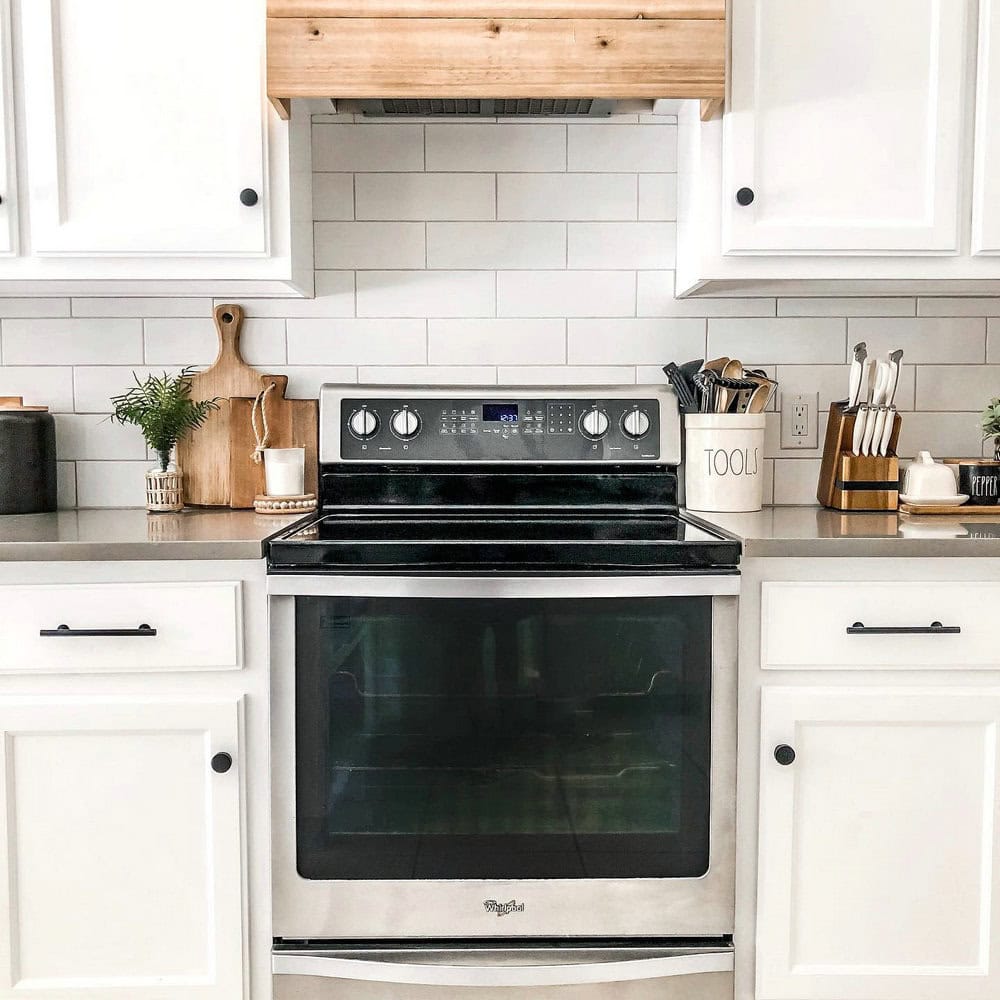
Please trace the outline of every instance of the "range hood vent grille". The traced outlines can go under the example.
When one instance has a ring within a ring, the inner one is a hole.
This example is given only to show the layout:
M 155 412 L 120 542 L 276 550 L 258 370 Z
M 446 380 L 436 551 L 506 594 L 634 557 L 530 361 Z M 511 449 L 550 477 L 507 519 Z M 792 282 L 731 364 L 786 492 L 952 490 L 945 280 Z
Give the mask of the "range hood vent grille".
M 567 116 L 591 117 L 611 115 L 615 104 L 613 100 L 577 98 L 466 99 L 396 99 L 365 100 L 360 103 L 363 114 L 370 116 L 410 116 L 433 117 L 468 116 L 493 117 L 509 116 L 530 117 Z

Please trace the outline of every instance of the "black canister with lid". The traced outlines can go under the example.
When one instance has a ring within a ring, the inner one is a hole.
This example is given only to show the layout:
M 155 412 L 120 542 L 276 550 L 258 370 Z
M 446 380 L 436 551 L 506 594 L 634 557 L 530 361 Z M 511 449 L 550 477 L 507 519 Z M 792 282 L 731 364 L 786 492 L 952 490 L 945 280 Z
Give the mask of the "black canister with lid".
M 55 422 L 47 407 L 24 407 L 22 397 L 0 397 L 0 514 L 42 513 L 55 511 L 57 506 L 56 456 Z

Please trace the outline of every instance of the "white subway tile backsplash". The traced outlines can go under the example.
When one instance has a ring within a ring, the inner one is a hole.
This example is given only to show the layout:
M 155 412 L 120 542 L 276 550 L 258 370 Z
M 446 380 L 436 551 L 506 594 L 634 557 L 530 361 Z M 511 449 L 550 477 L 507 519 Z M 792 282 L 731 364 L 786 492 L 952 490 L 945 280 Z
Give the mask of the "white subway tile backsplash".
M 773 503 L 780 505 L 815 504 L 819 472 L 821 462 L 817 459 L 775 459 L 774 463 L 773 480 Z
M 288 362 L 294 366 L 312 365 L 383 364 L 422 364 L 426 362 L 426 324 L 424 320 L 393 319 L 389 320 L 361 319 L 334 320 L 310 319 L 293 319 L 288 321 Z
M 5 319 L 0 322 L 0 357 L 5 365 L 43 365 L 56 362 L 62 365 L 89 364 L 142 364 L 143 358 L 142 319 L 53 318 L 49 319 Z
M 352 220 L 354 216 L 354 173 L 316 173 L 313 179 L 313 217 L 315 221 L 331 221 Z
M 663 384 L 663 363 L 726 354 L 767 369 L 787 392 L 819 392 L 821 441 L 829 402 L 847 394 L 848 345 L 864 339 L 875 357 L 897 346 L 906 351 L 896 402 L 904 411 L 901 455 L 926 447 L 938 456 L 980 453 L 978 410 L 1000 390 L 1000 297 L 863 296 L 851 297 L 756 296 L 674 299 L 676 119 L 627 113 L 602 121 L 371 120 L 347 114 L 314 116 L 315 296 L 241 300 L 248 318 L 241 347 L 251 364 L 289 377 L 289 397 L 314 397 L 325 382 L 425 385 L 552 385 Z M 0 392 L 50 407 L 58 417 L 60 506 L 138 506 L 144 503 L 144 471 L 152 464 L 138 431 L 106 422 L 110 399 L 147 374 L 212 363 L 217 350 L 212 307 L 227 298 L 110 298 L 94 285 L 95 297 L 0 298 Z M 813 504 L 820 451 L 782 450 L 777 411 L 768 415 L 765 502 Z
M 312 152 L 313 170 L 319 172 L 408 171 L 422 171 L 424 167 L 424 128 L 421 124 L 380 122 L 376 124 L 364 123 L 345 123 L 314 125 L 312 131 Z
M 431 364 L 487 365 L 534 364 L 558 365 L 566 363 L 566 342 L 565 321 L 557 319 L 545 320 L 485 319 L 481 320 L 430 320 L 428 324 L 428 359 Z
M 60 459 L 74 460 L 129 459 L 141 460 L 146 458 L 147 450 L 140 430 L 135 426 L 113 423 L 107 414 L 60 414 L 55 417 L 56 427 L 57 453 Z
M 439 123 L 426 125 L 426 167 L 427 171 L 541 172 L 564 171 L 566 163 L 566 126 L 554 126 L 549 123 L 520 123 Z
M 75 409 L 76 413 L 108 413 L 112 408 L 110 399 L 125 392 L 135 384 L 135 379 L 144 380 L 150 375 L 160 376 L 165 373 L 176 374 L 181 366 L 164 366 L 158 367 L 136 366 L 77 366 L 73 371 Z
M 427 222 L 427 264 L 428 268 L 489 269 L 562 268 L 566 265 L 566 224 L 557 222 Z
M 76 484 L 76 466 L 74 462 L 66 461 L 57 461 L 57 505 L 59 509 L 71 509 L 77 505 Z
M 506 271 L 497 273 L 497 314 L 506 317 L 603 317 L 633 315 L 635 306 L 635 272 L 621 271 Z
M 672 271 L 639 271 L 637 278 L 637 316 L 688 317 L 775 317 L 775 298 L 696 298 L 678 299 L 674 297 L 675 275 Z
M 918 297 L 917 302 L 917 315 L 927 317 L 957 317 L 961 316 L 982 317 L 1000 317 L 1000 296 L 993 297 Z
M 637 178 L 635 174 L 615 173 L 593 175 L 581 174 L 527 174 L 499 174 L 497 178 L 497 218 L 501 220 L 545 221 L 553 220 L 587 221 L 637 220 Z
M 635 381 L 635 370 L 629 366 L 532 366 L 519 365 L 500 367 L 497 372 L 500 385 L 561 386 L 579 385 L 584 386 L 593 386 L 631 384 Z
M 425 236 L 425 224 L 421 222 L 352 222 L 317 222 L 314 228 L 315 260 L 317 268 L 344 269 L 355 268 L 359 270 L 371 269 L 424 268 L 426 259 Z
M 103 461 L 77 461 L 76 469 L 77 504 L 84 508 L 112 508 L 145 506 L 145 472 L 152 466 L 149 461 Z
M 369 317 L 479 317 L 495 315 L 496 310 L 496 284 L 493 272 L 479 271 L 442 271 L 421 272 L 381 271 L 357 272 L 357 315 Z
M 615 122 L 588 122 L 568 126 L 568 169 L 572 171 L 627 171 L 639 173 L 675 172 L 677 167 L 676 150 L 676 126 L 654 128 L 641 124 L 622 124 Z
M 916 408 L 923 411 L 966 411 L 980 413 L 990 400 L 1000 395 L 1000 365 L 921 365 L 916 368 Z
M 213 309 L 213 301 L 209 298 L 153 298 L 149 297 L 141 298 L 78 297 L 72 300 L 72 315 L 76 317 L 95 317 L 104 318 L 137 317 L 141 318 L 149 316 L 164 317 L 211 317 Z M 0 305 L 6 300 L 0 299 Z
M 632 270 L 645 269 L 672 269 L 674 265 L 676 225 L 671 222 L 571 222 L 568 226 L 568 267 L 586 269 L 620 268 Z
M 918 412 L 906 413 L 903 418 L 897 450 L 901 457 L 912 458 L 919 450 L 929 450 L 935 458 L 976 456 L 982 454 L 982 445 L 978 414 L 969 412 L 956 413 L 940 412 Z
M 449 365 L 445 366 L 388 366 L 360 367 L 359 372 L 359 380 L 366 384 L 399 385 L 491 385 L 496 383 L 496 369 L 490 366 L 460 365 Z
M 382 174 L 357 174 L 355 180 L 355 196 L 356 218 L 360 220 L 466 221 L 491 220 L 496 217 L 496 186 L 493 174 L 471 173 L 386 173 Z
M 568 360 L 570 364 L 621 364 L 662 365 L 673 360 L 683 360 L 702 356 L 705 348 L 705 321 L 701 319 L 570 319 L 568 325 Z
M 218 355 L 219 345 L 218 336 L 214 321 L 207 319 L 150 318 L 144 321 L 145 359 L 146 366 L 202 366 L 212 364 Z M 245 361 L 251 365 L 285 364 L 286 360 L 285 320 L 272 318 L 249 318 L 244 321 L 240 338 L 240 351 Z
M 638 217 L 640 221 L 675 221 L 677 217 L 677 187 L 675 174 L 640 174 L 638 178 Z
M 269 317 L 274 318 L 347 317 L 355 315 L 355 274 L 353 270 L 319 270 L 315 271 L 315 297 L 311 299 L 292 298 L 270 299 L 247 299 L 240 302 L 249 318 Z M 229 300 L 215 300 L 218 304 Z
M 64 298 L 0 298 L 0 318 L 66 317 L 71 315 L 70 299 Z
M 708 322 L 708 341 L 707 352 L 710 357 L 729 356 L 750 363 L 769 363 L 779 360 L 799 364 L 835 364 L 847 361 L 845 320 L 830 318 L 776 318 L 772 319 L 710 318 Z
M 860 341 L 867 342 L 868 357 L 885 357 L 889 351 L 899 348 L 904 351 L 904 364 L 937 364 L 982 363 L 986 356 L 986 320 L 977 318 L 861 319 L 850 318 L 848 322 L 848 338 L 850 345 Z
M 780 297 L 777 301 L 777 315 L 784 317 L 899 317 L 915 315 L 915 300 L 911 298 L 875 298 L 871 297 L 829 298 L 792 298 Z
M 72 367 L 52 366 L 40 366 L 38 367 L 0 367 L 0 396 L 22 397 L 25 404 L 47 406 L 51 412 L 74 412 L 73 371 Z M 51 358 L 47 360 L 54 361 L 58 359 Z

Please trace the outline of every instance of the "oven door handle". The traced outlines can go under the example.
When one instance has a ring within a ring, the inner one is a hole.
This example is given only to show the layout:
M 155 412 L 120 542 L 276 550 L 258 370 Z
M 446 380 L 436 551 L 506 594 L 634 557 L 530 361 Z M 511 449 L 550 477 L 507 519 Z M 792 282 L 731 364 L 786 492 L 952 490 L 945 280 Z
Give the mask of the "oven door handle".
M 365 952 L 313 950 L 275 952 L 272 957 L 272 971 L 278 975 L 306 976 L 409 985 L 494 988 L 507 987 L 548 987 L 614 983 L 734 971 L 734 958 L 732 948 L 715 949 L 642 949 L 643 957 L 623 958 L 621 949 L 575 951 L 571 949 L 530 950 L 536 964 L 511 964 L 511 951 L 475 951 L 476 964 L 459 964 L 460 951 L 422 949 Z

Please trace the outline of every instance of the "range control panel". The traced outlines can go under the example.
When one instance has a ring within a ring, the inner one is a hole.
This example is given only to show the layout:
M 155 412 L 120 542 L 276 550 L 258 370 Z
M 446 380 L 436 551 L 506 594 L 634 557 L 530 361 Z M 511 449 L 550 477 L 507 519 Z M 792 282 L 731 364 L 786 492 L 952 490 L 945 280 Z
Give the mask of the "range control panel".
M 340 399 L 340 459 L 346 461 L 497 462 L 655 462 L 660 460 L 660 402 L 655 398 L 557 398 L 463 397 L 447 398 L 346 395 Z

